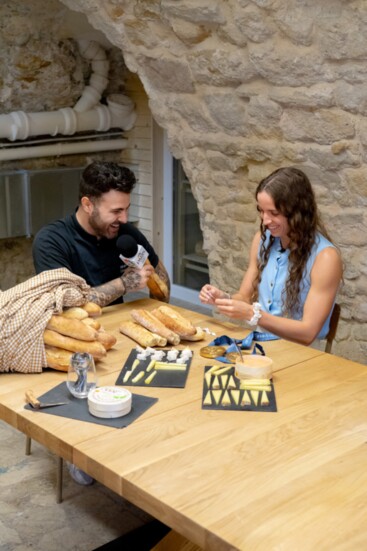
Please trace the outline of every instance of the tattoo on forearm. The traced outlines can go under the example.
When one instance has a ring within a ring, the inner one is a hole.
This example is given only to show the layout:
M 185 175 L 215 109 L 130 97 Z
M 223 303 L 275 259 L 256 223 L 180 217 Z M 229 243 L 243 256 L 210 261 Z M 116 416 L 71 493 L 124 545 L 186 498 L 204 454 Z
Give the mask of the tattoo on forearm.
M 126 291 L 123 283 L 120 277 L 116 279 L 104 284 L 97 287 L 91 288 L 89 296 L 89 300 L 96 303 L 102 307 L 106 306 L 123 295 L 124 295 Z
M 141 281 L 141 277 L 140 273 L 139 273 L 134 270 L 129 270 L 128 268 L 121 277 L 121 279 L 125 288 L 125 293 L 129 293 L 130 292 L 139 290 L 140 288 Z

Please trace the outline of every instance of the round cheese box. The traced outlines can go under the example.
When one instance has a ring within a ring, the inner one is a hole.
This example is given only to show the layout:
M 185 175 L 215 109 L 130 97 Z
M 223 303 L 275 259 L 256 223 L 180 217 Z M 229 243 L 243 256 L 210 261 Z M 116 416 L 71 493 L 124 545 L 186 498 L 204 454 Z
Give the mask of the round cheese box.
M 131 411 L 132 401 L 132 396 L 129 390 L 121 387 L 113 386 L 106 386 L 102 387 L 97 387 L 90 391 L 88 395 L 88 402 L 89 412 L 96 417 L 105 418 L 117 418 L 126 415 Z

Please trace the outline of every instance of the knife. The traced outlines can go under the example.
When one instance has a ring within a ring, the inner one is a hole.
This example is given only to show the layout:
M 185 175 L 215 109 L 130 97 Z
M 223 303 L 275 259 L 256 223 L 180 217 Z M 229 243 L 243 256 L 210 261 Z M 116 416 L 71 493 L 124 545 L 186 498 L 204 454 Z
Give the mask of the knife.
M 44 408 L 57 406 L 64 405 L 68 404 L 70 402 L 56 402 L 48 403 L 40 402 L 35 396 L 32 390 L 27 390 L 25 393 L 25 398 L 27 403 L 34 409 L 40 409 Z
M 232 339 L 239 354 L 241 360 L 243 363 L 243 355 L 241 349 L 235 340 L 236 339 Z

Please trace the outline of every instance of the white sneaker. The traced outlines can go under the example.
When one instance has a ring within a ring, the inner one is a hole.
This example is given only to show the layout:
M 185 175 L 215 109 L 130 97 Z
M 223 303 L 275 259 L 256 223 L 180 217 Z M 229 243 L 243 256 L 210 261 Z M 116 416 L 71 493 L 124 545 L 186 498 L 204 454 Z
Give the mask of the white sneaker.
M 66 462 L 69 473 L 74 481 L 79 484 L 82 485 L 89 485 L 93 484 L 94 480 L 92 477 L 82 470 L 77 467 L 73 464 L 68 462 Z

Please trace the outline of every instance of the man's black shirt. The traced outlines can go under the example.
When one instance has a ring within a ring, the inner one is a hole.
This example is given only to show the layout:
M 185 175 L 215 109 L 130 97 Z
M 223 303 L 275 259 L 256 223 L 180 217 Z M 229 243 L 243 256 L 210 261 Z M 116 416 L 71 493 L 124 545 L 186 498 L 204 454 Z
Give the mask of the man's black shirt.
M 34 263 L 37 274 L 43 271 L 63 267 L 83 278 L 92 287 L 98 286 L 120 277 L 126 266 L 119 257 L 119 252 L 115 245 L 119 236 L 126 234 L 130 235 L 149 252 L 149 260 L 155 269 L 158 264 L 159 259 L 153 248 L 143 234 L 130 223 L 121 224 L 118 235 L 112 239 L 103 238 L 99 239 L 85 231 L 78 222 L 75 213 L 64 218 L 51 223 L 42 228 L 35 237 L 32 250 Z M 117 301 L 122 302 L 122 299 Z

